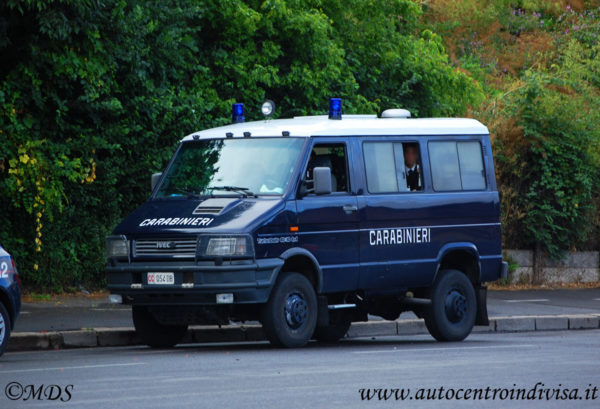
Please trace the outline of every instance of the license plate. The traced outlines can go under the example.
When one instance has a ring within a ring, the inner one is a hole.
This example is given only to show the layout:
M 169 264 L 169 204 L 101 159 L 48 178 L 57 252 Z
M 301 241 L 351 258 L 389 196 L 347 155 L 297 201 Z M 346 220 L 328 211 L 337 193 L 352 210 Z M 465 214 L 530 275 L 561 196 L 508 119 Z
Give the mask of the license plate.
M 148 272 L 147 275 L 147 283 L 150 285 L 165 285 L 174 284 L 174 273 L 170 272 Z

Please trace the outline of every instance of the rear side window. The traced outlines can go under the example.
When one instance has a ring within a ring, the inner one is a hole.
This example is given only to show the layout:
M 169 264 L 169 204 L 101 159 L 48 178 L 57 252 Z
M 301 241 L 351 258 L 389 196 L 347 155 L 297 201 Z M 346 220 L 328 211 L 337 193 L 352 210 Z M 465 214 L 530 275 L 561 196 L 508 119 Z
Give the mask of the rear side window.
M 440 141 L 428 143 L 430 164 L 432 175 L 433 187 L 435 191 L 483 190 L 486 188 L 486 184 L 481 145 L 478 141 Z
M 457 149 L 461 173 L 462 189 L 465 190 L 484 190 L 486 187 L 486 182 L 483 162 L 481 144 L 475 141 L 470 142 L 457 142 Z
M 419 148 L 419 144 L 415 142 L 365 142 L 363 145 L 363 150 L 365 165 L 368 191 L 371 193 L 389 193 L 419 191 L 423 189 L 421 164 Z

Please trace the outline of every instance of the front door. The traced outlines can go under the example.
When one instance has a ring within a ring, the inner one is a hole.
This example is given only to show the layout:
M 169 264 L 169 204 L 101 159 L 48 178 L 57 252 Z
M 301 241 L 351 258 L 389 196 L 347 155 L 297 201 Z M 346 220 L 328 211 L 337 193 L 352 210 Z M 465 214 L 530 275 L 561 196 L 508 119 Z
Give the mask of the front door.
M 332 193 L 318 196 L 310 193 L 297 199 L 297 205 L 299 232 L 299 245 L 309 251 L 317 258 L 323 274 L 322 292 L 352 291 L 356 289 L 358 283 L 359 263 L 358 225 L 359 221 L 357 198 L 353 188 L 353 183 L 349 169 L 349 151 L 347 138 L 314 138 L 311 156 L 304 173 L 306 181 L 312 179 L 312 169 L 316 167 L 330 167 L 332 176 Z

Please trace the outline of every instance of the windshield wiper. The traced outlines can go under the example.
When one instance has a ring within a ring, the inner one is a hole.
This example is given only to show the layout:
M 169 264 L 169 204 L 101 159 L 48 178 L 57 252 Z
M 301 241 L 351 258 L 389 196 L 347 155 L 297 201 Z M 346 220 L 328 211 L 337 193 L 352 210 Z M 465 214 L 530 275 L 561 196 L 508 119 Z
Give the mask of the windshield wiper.
M 249 190 L 250 189 L 245 187 L 229 186 L 212 186 L 207 188 L 207 190 L 220 190 L 239 193 L 240 194 L 244 197 L 252 196 L 257 197 L 259 197 L 257 195 Z

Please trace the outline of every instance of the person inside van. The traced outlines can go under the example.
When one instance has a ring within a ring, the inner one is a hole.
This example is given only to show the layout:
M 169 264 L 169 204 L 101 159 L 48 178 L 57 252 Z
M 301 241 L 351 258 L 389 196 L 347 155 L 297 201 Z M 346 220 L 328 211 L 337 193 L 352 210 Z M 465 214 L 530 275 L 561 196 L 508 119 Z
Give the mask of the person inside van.
M 420 167 L 418 163 L 419 154 L 417 144 L 412 143 L 410 144 L 404 144 L 404 158 L 405 170 L 407 185 L 407 190 L 412 191 L 417 191 L 422 189 L 421 182 L 420 171 Z

